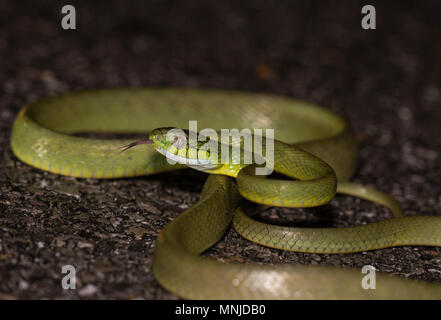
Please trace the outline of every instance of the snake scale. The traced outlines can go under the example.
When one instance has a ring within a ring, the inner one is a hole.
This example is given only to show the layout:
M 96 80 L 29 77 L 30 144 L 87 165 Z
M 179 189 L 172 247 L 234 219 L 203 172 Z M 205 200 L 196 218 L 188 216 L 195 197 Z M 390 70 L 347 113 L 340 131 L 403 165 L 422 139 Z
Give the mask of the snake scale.
M 247 239 L 272 247 L 302 252 L 333 253 L 358 252 L 395 246 L 412 245 L 441 246 L 441 216 L 403 216 L 398 205 L 391 197 L 377 190 L 349 182 L 357 164 L 358 151 L 354 133 L 346 121 L 328 110 L 300 101 L 273 95 L 207 90 L 154 88 L 149 89 L 109 89 L 68 93 L 42 99 L 25 106 L 19 113 L 14 123 L 11 138 L 11 146 L 14 153 L 21 161 L 40 169 L 64 175 L 86 178 L 115 178 L 146 175 L 184 168 L 182 164 L 170 165 L 158 151 L 158 144 L 136 147 L 120 153 L 120 147 L 131 142 L 127 139 L 91 139 L 70 134 L 91 132 L 144 133 L 160 127 L 187 128 L 189 120 L 198 120 L 198 128 L 274 128 L 275 136 L 274 154 L 274 170 L 294 179 L 288 180 L 265 179 L 252 174 L 254 165 L 244 166 L 230 173 L 235 179 L 211 170 L 203 189 L 199 202 L 168 224 L 158 236 L 152 265 L 154 276 L 164 288 L 184 298 L 195 299 L 441 299 L 441 284 L 409 280 L 395 276 L 376 274 L 376 290 L 366 290 L 361 287 L 362 273 L 358 270 L 348 270 L 327 266 L 242 264 L 221 262 L 200 255 L 221 239 L 232 221 L 237 232 Z M 243 198 L 267 205 L 299 207 L 318 206 L 331 200 L 336 192 L 356 196 L 382 204 L 390 209 L 396 217 L 375 223 L 345 228 L 301 228 L 273 226 L 251 219 L 252 213 Z

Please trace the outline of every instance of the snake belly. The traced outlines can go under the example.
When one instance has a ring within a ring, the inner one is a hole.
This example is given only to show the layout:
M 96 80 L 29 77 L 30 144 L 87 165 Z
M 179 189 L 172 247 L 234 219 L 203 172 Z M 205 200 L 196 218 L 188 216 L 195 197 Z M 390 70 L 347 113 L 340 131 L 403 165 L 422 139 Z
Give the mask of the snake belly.
M 441 217 L 402 217 L 399 207 L 394 200 L 379 191 L 348 182 L 356 167 L 358 152 L 353 131 L 345 120 L 325 109 L 304 102 L 272 95 L 206 90 L 174 89 L 111 89 L 68 93 L 39 100 L 23 108 L 14 122 L 11 138 L 11 146 L 14 153 L 21 161 L 40 169 L 64 175 L 86 178 L 115 178 L 145 175 L 179 169 L 184 166 L 168 164 L 165 158 L 148 146 L 133 148 L 123 153 L 118 152 L 120 147 L 130 142 L 126 139 L 103 140 L 78 137 L 69 134 L 87 132 L 144 133 L 159 127 L 186 128 L 189 120 L 198 120 L 198 128 L 274 128 L 277 139 L 305 151 L 322 160 L 333 169 L 337 183 L 333 191 L 354 195 L 383 204 L 390 208 L 396 217 L 375 223 L 347 228 L 318 228 L 311 229 L 270 226 L 252 219 L 244 206 L 238 204 L 245 189 L 253 193 L 253 180 L 246 178 L 236 184 L 229 176 L 210 174 L 204 186 L 200 201 L 168 224 L 158 237 L 152 266 L 155 277 L 164 288 L 184 298 L 197 299 L 390 299 L 441 299 L 441 284 L 408 280 L 388 275 L 377 275 L 377 289 L 367 291 L 361 287 L 362 274 L 357 270 L 345 270 L 333 267 L 294 265 L 265 265 L 226 263 L 207 258 L 200 255 L 221 239 L 234 217 L 234 226 L 239 233 L 248 239 L 273 247 L 301 252 L 336 253 L 356 252 L 403 245 L 426 245 L 441 246 Z M 272 181 L 259 181 L 263 191 L 275 188 Z M 315 205 L 314 199 L 308 199 L 307 207 Z M 290 159 L 287 165 L 295 164 L 295 159 Z

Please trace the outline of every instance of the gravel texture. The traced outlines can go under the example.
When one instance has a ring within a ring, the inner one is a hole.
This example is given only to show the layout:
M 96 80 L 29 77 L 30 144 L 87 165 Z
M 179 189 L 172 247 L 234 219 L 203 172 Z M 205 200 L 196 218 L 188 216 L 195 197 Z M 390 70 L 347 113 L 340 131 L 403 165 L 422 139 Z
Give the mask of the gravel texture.
M 18 161 L 11 152 L 8 141 L 13 120 L 19 109 L 26 103 L 51 94 L 73 90 L 109 87 L 177 86 L 199 88 L 218 88 L 273 93 L 299 98 L 323 105 L 349 119 L 359 135 L 361 161 L 354 181 L 375 186 L 395 196 L 407 215 L 441 215 L 441 143 L 440 134 L 441 112 L 441 41 L 441 4 L 437 1 L 370 1 L 377 10 L 377 29 L 367 31 L 360 28 L 362 1 L 188 1 L 182 2 L 148 1 L 68 1 L 77 9 L 77 30 L 63 30 L 60 25 L 62 1 L 42 1 L 24 2 L 1 0 L 0 5 L 0 194 L 0 299 L 122 298 L 165 299 L 177 298 L 160 287 L 151 274 L 151 259 L 158 233 L 167 223 L 197 201 L 206 175 L 192 170 L 131 179 L 105 180 L 86 180 L 59 176 L 34 169 Z M 441 248 L 407 247 L 344 255 L 301 254 L 264 248 L 246 241 L 230 230 L 224 239 L 206 254 L 224 261 L 271 263 L 279 262 L 334 265 L 357 268 L 369 263 L 381 271 L 415 279 L 441 282 Z M 345 226 L 376 221 L 391 216 L 386 209 L 368 202 L 338 195 L 329 205 L 311 210 L 271 209 L 260 217 L 264 220 L 306 226 Z M 62 290 L 62 265 L 75 265 L 77 272 L 77 290 Z

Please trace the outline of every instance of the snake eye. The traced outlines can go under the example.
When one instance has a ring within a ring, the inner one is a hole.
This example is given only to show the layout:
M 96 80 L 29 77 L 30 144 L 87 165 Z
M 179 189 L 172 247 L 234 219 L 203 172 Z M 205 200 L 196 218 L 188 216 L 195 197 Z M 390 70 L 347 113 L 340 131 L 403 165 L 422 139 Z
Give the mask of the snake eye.
M 185 149 L 187 146 L 187 139 L 185 135 L 177 135 L 173 137 L 174 142 L 173 144 L 178 150 L 181 149 Z

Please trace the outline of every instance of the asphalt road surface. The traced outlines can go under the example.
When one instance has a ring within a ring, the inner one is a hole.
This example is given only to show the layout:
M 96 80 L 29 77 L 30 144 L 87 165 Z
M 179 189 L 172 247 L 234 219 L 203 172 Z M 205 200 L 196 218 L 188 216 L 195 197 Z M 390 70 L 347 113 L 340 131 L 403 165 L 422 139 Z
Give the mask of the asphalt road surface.
M 64 177 L 34 169 L 18 161 L 8 145 L 13 118 L 23 105 L 44 96 L 73 90 L 111 87 L 175 86 L 197 88 L 214 88 L 278 94 L 318 103 L 349 119 L 359 136 L 361 161 L 354 181 L 375 186 L 395 196 L 402 206 L 406 215 L 441 215 L 441 140 L 440 135 L 441 113 L 441 21 L 439 17 L 441 6 L 438 1 L 370 1 L 376 8 L 376 30 L 361 29 L 361 2 L 355 1 L 192 1 L 68 2 L 76 7 L 76 30 L 62 30 L 61 25 L 61 1 L 20 2 L 1 0 L 0 7 L 0 299 L 33 298 L 119 298 L 168 299 L 178 298 L 159 287 L 151 272 L 151 259 L 158 233 L 167 223 L 197 201 L 206 175 L 192 170 L 131 179 L 89 180 Z M 425 247 L 406 247 L 343 255 L 321 255 L 284 252 L 255 245 L 241 238 L 231 229 L 224 239 L 206 254 L 217 259 L 242 262 L 322 264 L 356 268 L 369 264 L 381 271 L 415 279 L 441 282 L 441 248 Z M 368 202 L 338 195 L 329 205 L 312 210 L 272 209 L 260 219 L 304 226 L 345 226 L 376 221 L 392 216 L 386 209 Z M 77 272 L 76 290 L 64 290 L 61 285 L 63 265 L 74 265 Z

